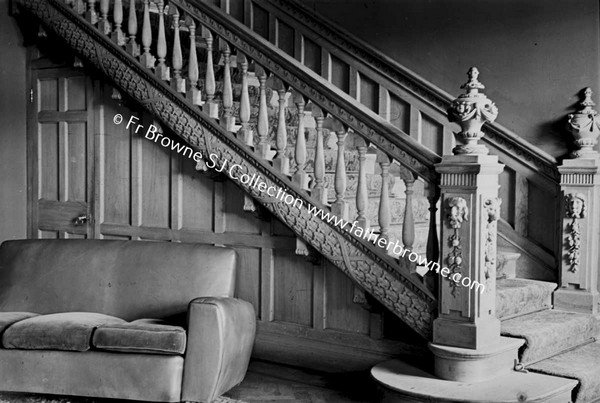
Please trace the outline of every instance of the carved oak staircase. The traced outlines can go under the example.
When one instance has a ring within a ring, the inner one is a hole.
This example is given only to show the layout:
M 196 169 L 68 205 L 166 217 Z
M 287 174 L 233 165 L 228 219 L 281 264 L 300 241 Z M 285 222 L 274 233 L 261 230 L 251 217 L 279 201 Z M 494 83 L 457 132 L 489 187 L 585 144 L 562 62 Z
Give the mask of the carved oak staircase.
M 314 250 L 324 256 L 425 339 L 431 340 L 437 309 L 453 291 L 431 272 L 421 271 L 415 262 L 379 247 L 380 240 L 397 241 L 405 248 L 424 254 L 428 261 L 440 262 L 439 230 L 444 235 L 462 230 L 459 224 L 438 225 L 441 193 L 446 215 L 455 214 L 451 207 L 460 208 L 459 197 L 449 196 L 451 187 L 468 187 L 443 168 L 456 144 L 446 112 L 453 98 L 391 60 L 337 30 L 293 1 L 246 0 L 244 13 L 233 12 L 228 1 L 221 2 L 221 10 L 197 0 L 144 1 L 100 0 L 19 0 L 20 10 L 36 17 L 47 31 L 63 39 L 86 64 L 102 72 L 120 91 L 155 115 L 165 133 L 179 136 L 205 157 L 196 168 L 205 171 L 210 160 L 216 167 L 238 164 L 236 184 L 248 194 L 247 210 L 263 208 L 276 216 L 298 235 L 298 251 Z M 519 357 L 523 365 L 534 365 L 592 342 L 599 332 L 591 314 L 596 313 L 596 295 L 592 292 L 592 304 L 581 303 L 575 308 L 589 312 L 571 316 L 550 309 L 554 284 L 514 278 L 514 258 L 522 254 L 517 274 L 556 282 L 559 273 L 562 288 L 575 284 L 575 289 L 592 290 L 598 277 L 568 278 L 563 271 L 563 232 L 572 227 L 558 228 L 564 206 L 558 197 L 565 184 L 579 186 L 567 178 L 575 168 L 558 168 L 556 160 L 496 123 L 486 125 L 484 142 L 506 167 L 500 177 L 502 206 L 493 203 L 495 188 L 484 194 L 488 234 L 494 234 L 498 213 L 498 244 L 511 251 L 501 256 L 513 260 L 513 273 L 496 282 L 495 239 L 486 241 L 485 259 L 487 295 L 481 298 L 491 302 L 487 320 L 503 319 L 502 334 L 528 340 Z M 377 234 L 369 242 L 329 220 L 310 213 L 310 205 Z M 533 326 L 546 320 L 557 336 L 538 344 Z M 565 344 L 560 322 L 585 328 L 581 338 Z M 267 186 L 281 188 L 299 202 L 292 205 L 263 192 Z M 575 382 L 557 382 L 553 398 L 568 396 Z M 242 174 L 259 177 L 266 185 L 264 189 L 238 180 Z M 528 201 L 549 200 L 547 210 L 528 209 Z M 404 197 L 391 197 L 390 188 L 398 177 L 403 181 L 393 188 Z M 466 98 L 471 92 L 478 76 L 471 75 Z M 458 244 L 442 247 L 442 252 L 455 251 Z M 465 300 L 480 301 L 472 290 Z M 555 369 L 546 371 L 539 371 L 567 376 Z M 237 15 L 243 24 L 222 11 Z M 415 209 L 419 224 L 415 235 Z M 474 162 L 462 160 L 463 167 Z M 591 166 L 586 173 L 596 175 Z

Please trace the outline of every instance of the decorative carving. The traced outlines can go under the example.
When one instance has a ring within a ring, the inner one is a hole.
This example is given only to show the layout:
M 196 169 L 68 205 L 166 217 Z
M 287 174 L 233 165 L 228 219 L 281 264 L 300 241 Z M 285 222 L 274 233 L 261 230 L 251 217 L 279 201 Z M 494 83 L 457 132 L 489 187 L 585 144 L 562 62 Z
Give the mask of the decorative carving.
M 451 294 L 455 297 L 457 292 L 458 284 L 451 279 L 455 273 L 461 273 L 461 265 L 463 260 L 462 255 L 462 248 L 460 244 L 460 239 L 459 230 L 463 222 L 469 220 L 469 211 L 466 200 L 461 197 L 453 197 L 446 199 L 445 213 L 448 227 L 454 229 L 453 233 L 448 238 L 448 244 L 452 248 L 446 258 L 446 262 L 451 273 L 446 279 L 449 281 L 452 288 Z
M 305 200 L 302 191 L 266 165 L 258 162 L 252 151 L 181 97 L 168 86 L 122 51 L 106 37 L 71 11 L 65 4 L 57 0 L 22 0 L 21 4 L 32 13 L 50 29 L 59 35 L 84 59 L 100 70 L 124 92 L 135 99 L 146 109 L 204 155 L 215 154 L 218 166 L 226 160 L 231 164 L 241 164 L 241 174 L 259 175 L 268 186 L 282 187 L 291 195 Z M 361 242 L 347 232 L 314 217 L 308 210 L 306 203 L 300 208 L 282 202 L 264 203 L 264 207 L 280 219 L 299 236 L 308 241 L 324 256 L 422 336 L 429 339 L 437 303 L 432 294 L 421 284 L 409 276 L 397 275 L 392 257 L 381 255 L 378 247 Z M 246 192 L 256 198 L 260 198 L 260 192 L 255 188 L 236 182 Z M 235 41 L 235 36 L 228 34 L 228 38 Z M 259 55 L 262 61 L 266 57 Z
M 485 277 L 486 282 L 493 277 L 491 273 L 495 273 L 496 269 L 497 245 L 497 222 L 500 217 L 500 208 L 502 201 L 500 198 L 489 198 L 484 201 L 483 205 L 486 216 L 486 237 L 484 249 Z M 489 290 L 491 288 L 486 286 L 485 290 Z
M 598 152 L 593 149 L 598 142 L 598 137 L 600 134 L 600 119 L 597 111 L 592 108 L 596 105 L 591 98 L 593 92 L 589 87 L 584 90 L 584 99 L 580 104 L 583 108 L 575 113 L 568 115 L 568 129 L 573 135 L 575 139 L 575 145 L 579 149 L 571 153 L 571 158 L 584 158 L 588 157 L 595 158 L 598 156 Z
M 565 196 L 566 217 L 574 219 L 568 226 L 568 232 L 566 237 L 567 247 L 567 255 L 570 266 L 569 271 L 574 272 L 578 270 L 580 263 L 581 235 L 581 228 L 578 220 L 584 218 L 586 213 L 586 201 L 584 195 L 580 193 L 571 193 Z
M 485 145 L 478 144 L 478 140 L 482 138 L 485 134 L 480 130 L 484 123 L 494 121 L 498 114 L 498 110 L 494 103 L 489 100 L 483 93 L 478 92 L 486 87 L 478 81 L 479 71 L 473 66 L 468 72 L 469 81 L 461 86 L 466 92 L 453 101 L 448 111 L 450 121 L 458 123 L 461 127 L 462 131 L 455 134 L 467 143 L 456 146 L 453 150 L 453 154 L 487 154 L 489 151 Z

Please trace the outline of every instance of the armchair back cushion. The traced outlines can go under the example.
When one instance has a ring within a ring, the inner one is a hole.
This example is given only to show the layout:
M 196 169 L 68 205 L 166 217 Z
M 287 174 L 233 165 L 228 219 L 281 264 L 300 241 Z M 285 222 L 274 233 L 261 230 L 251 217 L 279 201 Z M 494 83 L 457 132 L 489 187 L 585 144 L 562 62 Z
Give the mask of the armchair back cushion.
M 153 242 L 149 249 L 149 241 L 74 240 L 19 240 L 3 242 L 0 249 L 0 311 L 31 312 L 42 314 L 65 312 L 95 312 L 115 316 L 128 321 L 148 317 L 161 319 L 187 312 L 188 304 L 193 298 L 206 296 L 221 297 L 234 297 L 236 256 L 232 249 L 196 244 Z

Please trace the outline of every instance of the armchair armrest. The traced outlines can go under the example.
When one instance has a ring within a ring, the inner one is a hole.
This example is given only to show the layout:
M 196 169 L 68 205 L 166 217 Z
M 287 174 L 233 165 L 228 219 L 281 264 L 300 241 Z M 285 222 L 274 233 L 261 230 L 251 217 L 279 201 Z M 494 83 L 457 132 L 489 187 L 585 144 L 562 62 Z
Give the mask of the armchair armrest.
M 242 381 L 247 369 L 254 341 L 256 326 L 256 320 L 254 310 L 250 303 L 238 299 L 223 297 L 202 297 L 192 300 L 189 305 L 188 316 L 187 349 L 185 355 L 182 390 L 182 401 L 201 402 L 211 402 L 217 397 Z

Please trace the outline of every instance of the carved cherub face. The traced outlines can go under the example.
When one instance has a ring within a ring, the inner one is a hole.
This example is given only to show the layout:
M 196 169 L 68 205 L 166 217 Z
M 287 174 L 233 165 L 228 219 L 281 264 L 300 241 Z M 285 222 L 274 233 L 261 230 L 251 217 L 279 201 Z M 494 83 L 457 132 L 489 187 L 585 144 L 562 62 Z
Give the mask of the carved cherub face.
M 485 208 L 488 215 L 488 222 L 492 222 L 500 218 L 500 208 L 502 201 L 500 198 L 491 198 L 493 199 L 489 199 L 485 200 L 484 204 L 484 208 Z
M 571 193 L 566 196 L 566 204 L 567 216 L 573 218 L 583 218 L 585 215 L 585 199 L 582 193 L 573 194 Z
M 460 228 L 463 221 L 468 221 L 468 209 L 467 205 L 466 200 L 460 197 L 454 197 L 447 199 L 447 209 L 446 207 L 448 223 L 451 228 Z

